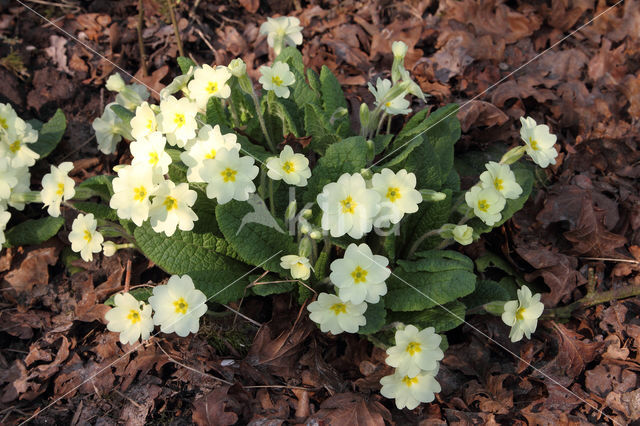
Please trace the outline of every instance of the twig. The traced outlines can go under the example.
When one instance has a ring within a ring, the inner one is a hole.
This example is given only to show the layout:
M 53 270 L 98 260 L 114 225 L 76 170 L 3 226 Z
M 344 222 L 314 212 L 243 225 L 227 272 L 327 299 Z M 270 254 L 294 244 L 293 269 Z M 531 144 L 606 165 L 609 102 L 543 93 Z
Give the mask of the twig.
M 137 24 L 138 41 L 140 56 L 140 60 L 143 78 L 144 76 L 145 78 L 148 74 L 145 58 L 145 53 L 143 37 L 144 12 L 143 0 L 139 0 L 138 3 L 138 26 Z
M 168 354 L 160 344 L 159 341 L 156 341 L 157 346 L 159 347 L 162 352 L 166 355 L 170 362 L 174 363 L 186 369 L 191 371 L 211 378 L 219 381 L 228 385 L 232 386 L 234 383 L 225 380 L 207 373 L 198 370 L 194 368 L 180 362 L 176 360 Z
M 130 402 L 138 408 L 141 409 L 142 407 L 141 405 L 128 396 L 124 394 L 116 389 L 114 389 L 115 392 L 123 398 L 127 399 Z
M 131 275 L 131 259 L 128 259 L 127 262 L 126 267 L 126 271 L 124 287 L 124 293 L 129 292 L 130 287 Z
M 629 285 L 626 286 L 606 291 L 589 294 L 582 298 L 566 306 L 550 309 L 543 314 L 543 319 L 558 319 L 569 318 L 574 310 L 585 308 L 604 303 L 627 298 L 638 296 L 640 295 L 640 285 Z
M 176 39 L 179 55 L 183 57 L 185 56 L 181 39 L 178 26 L 176 19 L 174 10 L 173 5 L 173 0 L 166 0 L 166 4 L 167 4 L 170 17 L 174 31 Z
M 258 327 L 262 327 L 260 326 L 264 325 L 254 320 L 229 306 L 225 304 L 221 305 L 233 312 L 237 315 L 241 317 L 251 323 L 257 326 Z
M 195 31 L 206 45 L 207 45 L 214 55 L 216 54 L 216 52 L 213 46 L 209 41 L 205 35 L 199 28 L 195 28 Z
M 578 258 L 586 260 L 605 261 L 618 262 L 625 263 L 640 264 L 640 261 L 631 259 L 623 259 L 611 258 L 591 257 L 580 257 Z

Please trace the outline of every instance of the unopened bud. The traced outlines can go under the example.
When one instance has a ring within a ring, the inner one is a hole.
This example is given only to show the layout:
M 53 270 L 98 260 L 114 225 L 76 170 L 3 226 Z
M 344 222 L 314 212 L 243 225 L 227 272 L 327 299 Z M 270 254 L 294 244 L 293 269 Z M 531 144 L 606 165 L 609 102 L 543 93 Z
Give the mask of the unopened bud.
M 234 59 L 229 63 L 228 68 L 232 75 L 239 78 L 244 75 L 246 74 L 246 65 L 242 59 L 238 58 L 237 58 L 235 59 Z
M 313 230 L 313 231 L 309 233 L 309 235 L 312 239 L 316 240 L 320 240 L 323 238 L 322 233 L 318 230 Z
M 500 164 L 510 165 L 518 161 L 525 154 L 526 150 L 526 146 L 520 146 L 513 148 L 503 155 L 500 161 Z
M 113 74 L 107 79 L 106 84 L 106 88 L 110 91 L 117 92 L 121 92 L 125 87 L 125 83 L 120 74 L 116 73 L 114 74 Z
M 312 243 L 310 238 L 306 237 L 304 237 L 300 242 L 298 255 L 304 257 L 309 257 L 312 251 Z
M 312 217 L 313 211 L 310 209 L 305 209 L 304 211 L 303 209 L 302 216 L 303 218 L 308 219 Z
M 423 198 L 423 201 L 428 201 L 435 202 L 444 200 L 447 196 L 445 193 L 439 192 L 433 190 L 427 189 L 421 189 L 420 192 Z
M 292 220 L 295 217 L 297 209 L 297 204 L 296 200 L 294 200 L 290 202 L 285 211 L 285 220 L 288 221 Z
M 103 253 L 106 257 L 110 257 L 114 255 L 118 249 L 118 247 L 114 242 L 110 241 L 107 241 L 103 243 Z

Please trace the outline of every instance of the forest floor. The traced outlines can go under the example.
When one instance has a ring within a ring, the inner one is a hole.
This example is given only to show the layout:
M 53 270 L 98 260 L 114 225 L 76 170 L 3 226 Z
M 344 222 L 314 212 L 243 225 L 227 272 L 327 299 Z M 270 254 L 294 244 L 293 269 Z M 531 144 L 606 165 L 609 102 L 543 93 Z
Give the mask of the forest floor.
M 123 249 L 111 258 L 97 256 L 92 263 L 70 260 L 62 238 L 37 246 L 4 249 L 0 254 L 0 424 L 123 424 L 357 424 L 627 424 L 640 420 L 640 298 L 627 299 L 576 310 L 569 322 L 543 321 L 531 340 L 511 344 L 500 319 L 468 315 L 468 323 L 446 334 L 450 343 L 437 378 L 443 387 L 433 403 L 402 411 L 379 395 L 379 379 L 388 373 L 383 352 L 359 336 L 326 336 L 299 316 L 302 310 L 289 295 L 245 299 L 240 310 L 252 323 L 233 313 L 203 321 L 199 334 L 184 338 L 163 335 L 132 352 L 119 344 L 117 334 L 105 330 L 103 301 L 125 286 L 161 281 L 167 276 L 141 255 Z M 463 133 L 455 152 L 486 151 L 495 143 L 513 145 L 518 140 L 519 117 L 528 115 L 549 125 L 558 138 L 558 163 L 539 176 L 537 189 L 523 210 L 506 224 L 463 251 L 474 259 L 492 253 L 500 257 L 481 274 L 510 274 L 542 292 L 546 307 L 563 306 L 583 297 L 589 287 L 602 291 L 640 282 L 640 1 L 589 0 L 507 1 L 498 0 L 182 1 L 175 10 L 185 53 L 199 63 L 226 64 L 235 57 L 243 58 L 252 77 L 270 59 L 266 39 L 257 31 L 268 15 L 298 16 L 303 26 L 305 65 L 317 70 L 324 64 L 337 74 L 352 107 L 373 99 L 365 85 L 391 68 L 391 41 L 402 40 L 410 47 L 406 66 L 429 97 L 430 107 L 458 102 Z M 109 157 L 98 152 L 91 124 L 113 97 L 103 86 L 116 64 L 158 91 L 177 74 L 178 44 L 163 0 L 142 0 L 144 11 L 142 34 L 148 74 L 141 65 L 138 38 L 137 1 L 68 0 L 24 1 L 31 11 L 15 0 L 0 1 L 0 102 L 11 102 L 22 117 L 46 121 L 58 107 L 64 110 L 69 128 L 49 162 L 74 161 L 73 177 L 79 180 L 109 171 L 129 155 L 125 142 Z M 33 182 L 39 182 L 49 165 L 32 168 Z M 35 208 L 15 215 L 15 220 L 34 214 Z

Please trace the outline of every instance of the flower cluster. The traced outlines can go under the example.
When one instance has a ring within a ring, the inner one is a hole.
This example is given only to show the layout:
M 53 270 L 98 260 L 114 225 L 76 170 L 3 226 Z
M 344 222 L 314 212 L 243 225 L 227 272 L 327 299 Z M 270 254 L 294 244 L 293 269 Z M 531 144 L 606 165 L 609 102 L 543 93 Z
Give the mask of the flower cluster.
M 444 353 L 440 348 L 441 336 L 435 333 L 435 329 L 431 327 L 421 330 L 412 325 L 408 325 L 403 329 L 397 330 L 395 334 L 395 346 L 388 348 L 387 353 L 386 363 L 395 368 L 395 372 L 391 375 L 383 377 L 380 381 L 382 385 L 381 394 L 388 398 L 394 398 L 398 409 L 408 408 L 413 409 L 423 402 L 431 402 L 435 398 L 434 394 L 440 392 L 441 388 L 435 377 L 439 369 L 439 361 L 443 359 Z
M 149 339 L 154 326 L 158 325 L 163 333 L 175 333 L 179 336 L 184 337 L 191 333 L 196 333 L 199 328 L 199 318 L 207 312 L 206 297 L 200 290 L 195 288 L 192 279 L 187 275 L 180 276 L 172 275 L 166 285 L 160 285 L 153 288 L 153 294 L 148 300 L 148 304 L 137 300 L 129 293 L 117 294 L 114 299 L 115 307 L 106 313 L 107 328 L 111 331 L 120 333 L 120 343 L 125 344 L 132 344 L 142 337 L 143 341 Z
M 18 210 L 24 209 L 25 203 L 25 194 L 29 192 L 30 181 L 31 177 L 29 169 L 40 156 L 32 149 L 33 145 L 38 139 L 38 132 L 27 122 L 18 116 L 16 112 L 10 104 L 0 104 L 0 245 L 5 242 L 4 231 L 11 215 L 7 207 L 12 207 Z

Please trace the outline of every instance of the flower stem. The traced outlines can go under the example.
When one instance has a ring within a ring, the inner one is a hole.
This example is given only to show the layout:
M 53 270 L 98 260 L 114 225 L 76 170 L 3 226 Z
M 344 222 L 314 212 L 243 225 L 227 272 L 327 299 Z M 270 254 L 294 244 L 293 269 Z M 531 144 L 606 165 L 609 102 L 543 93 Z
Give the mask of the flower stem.
M 439 235 L 441 231 L 441 229 L 436 229 L 427 232 L 422 235 L 414 242 L 409 251 L 408 255 L 408 259 L 411 259 L 423 241 L 427 238 L 437 235 Z
M 140 56 L 140 61 L 142 72 L 143 77 L 147 77 L 148 73 L 145 57 L 145 53 L 143 36 L 144 16 L 144 11 L 143 0 L 139 0 L 138 5 L 138 21 L 137 25 L 138 43 L 139 50 Z
M 181 39 L 179 29 L 174 10 L 173 4 L 173 0 L 165 0 L 168 7 L 168 10 L 174 31 L 178 49 L 179 55 L 183 57 L 185 56 Z
M 251 90 L 251 96 L 253 100 L 259 122 L 264 135 L 267 142 L 270 150 L 274 153 L 276 153 L 275 145 L 274 145 L 268 132 L 263 115 L 262 115 L 258 97 L 252 85 Z
M 579 309 L 617 300 L 633 297 L 640 295 L 640 285 L 629 285 L 602 292 L 595 292 L 580 299 L 566 306 L 558 307 L 546 310 L 542 317 L 544 319 L 568 319 L 571 315 L 573 311 Z

